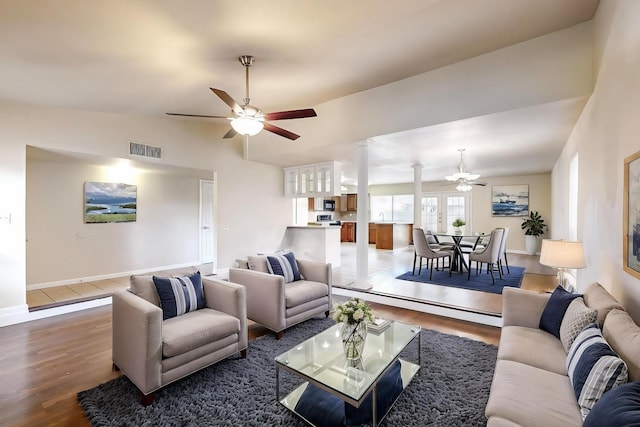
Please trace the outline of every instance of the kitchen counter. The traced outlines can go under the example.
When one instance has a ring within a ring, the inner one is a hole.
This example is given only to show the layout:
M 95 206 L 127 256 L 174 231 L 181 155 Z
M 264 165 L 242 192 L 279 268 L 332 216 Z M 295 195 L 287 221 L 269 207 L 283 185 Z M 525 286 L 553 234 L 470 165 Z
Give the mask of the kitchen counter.
M 375 224 L 375 233 L 376 249 L 396 249 L 409 246 L 412 240 L 412 224 L 406 223 L 379 222 Z
M 298 226 L 288 226 L 279 249 L 290 249 L 298 258 L 327 263 L 331 263 L 333 268 L 341 266 L 340 236 L 341 226 L 337 225 L 326 226 L 320 225 L 302 225 Z

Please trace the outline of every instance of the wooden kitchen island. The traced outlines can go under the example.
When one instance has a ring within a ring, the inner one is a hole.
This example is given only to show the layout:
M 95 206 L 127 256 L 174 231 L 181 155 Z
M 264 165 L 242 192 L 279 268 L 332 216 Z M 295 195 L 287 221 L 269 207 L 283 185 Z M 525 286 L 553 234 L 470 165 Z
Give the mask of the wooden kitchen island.
M 412 241 L 412 224 L 398 223 L 379 222 L 375 224 L 375 239 L 376 249 L 396 249 L 409 246 Z

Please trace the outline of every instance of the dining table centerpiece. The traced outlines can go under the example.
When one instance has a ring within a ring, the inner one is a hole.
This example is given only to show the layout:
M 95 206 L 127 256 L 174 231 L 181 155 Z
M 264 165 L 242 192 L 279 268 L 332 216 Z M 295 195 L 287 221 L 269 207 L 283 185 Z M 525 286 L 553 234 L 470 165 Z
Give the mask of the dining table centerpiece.
M 373 313 L 369 304 L 365 301 L 358 298 L 353 298 L 342 303 L 335 304 L 333 318 L 335 321 L 343 324 L 341 335 L 344 349 L 345 357 L 349 360 L 353 361 L 361 358 L 364 347 L 367 334 L 367 323 L 374 321 Z
M 459 218 L 455 220 L 454 220 L 452 224 L 455 230 L 455 234 L 458 235 L 462 235 L 463 230 L 462 229 L 466 223 L 465 221 Z

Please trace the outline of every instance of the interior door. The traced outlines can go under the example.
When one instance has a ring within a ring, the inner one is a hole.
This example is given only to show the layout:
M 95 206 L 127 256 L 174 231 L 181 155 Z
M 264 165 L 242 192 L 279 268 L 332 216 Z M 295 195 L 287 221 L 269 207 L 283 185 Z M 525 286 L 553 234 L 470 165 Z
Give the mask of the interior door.
M 215 250 L 214 239 L 215 235 L 214 220 L 214 185 L 213 181 L 205 180 L 200 180 L 200 262 L 204 264 L 207 263 L 212 263 L 215 270 Z
M 466 231 L 470 231 L 470 201 L 468 192 L 447 192 L 443 193 L 425 193 L 422 197 L 422 208 L 421 206 L 423 230 L 432 230 L 435 233 L 454 233 L 452 222 L 458 218 L 463 219 L 467 224 Z

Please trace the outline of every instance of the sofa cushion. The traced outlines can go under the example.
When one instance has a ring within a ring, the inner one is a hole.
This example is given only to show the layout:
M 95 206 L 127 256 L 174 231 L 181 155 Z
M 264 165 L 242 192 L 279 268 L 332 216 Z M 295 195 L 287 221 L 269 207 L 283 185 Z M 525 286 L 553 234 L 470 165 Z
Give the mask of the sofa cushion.
M 627 367 L 624 361 L 617 356 L 605 341 L 597 324 L 593 323 L 585 328 L 576 338 L 567 357 L 567 369 L 583 419 L 587 416 L 590 410 L 605 392 L 622 384 L 627 381 Z
M 299 272 L 295 256 L 292 252 L 286 252 L 286 253 L 267 256 L 267 266 L 270 273 L 283 276 L 285 283 L 301 280 L 302 278 Z
M 286 308 L 294 307 L 304 303 L 312 301 L 316 299 L 324 297 L 328 295 L 328 287 L 325 283 L 303 280 L 298 281 L 285 284 L 285 304 Z
M 542 313 L 540 320 L 539 328 L 550 333 L 560 340 L 560 327 L 567 308 L 573 299 L 574 299 L 583 295 L 570 293 L 560 286 L 557 286 L 548 301 Z
M 256 255 L 258 256 L 249 255 L 247 259 L 248 268 L 251 270 L 257 271 L 265 273 L 270 273 L 267 265 L 267 257 L 264 255 Z
M 576 298 L 569 304 L 562 321 L 560 329 L 560 338 L 565 351 L 568 353 L 573 342 L 578 334 L 589 324 L 596 322 L 598 313 L 596 309 L 587 307 L 584 303 L 583 298 Z
M 585 303 L 588 307 L 597 309 L 598 313 L 598 320 L 597 318 L 598 325 L 602 328 L 605 319 L 608 313 L 613 309 L 623 310 L 623 308 L 617 300 L 605 289 L 597 281 L 588 287 L 584 292 L 584 299 Z
M 619 427 L 640 426 L 640 382 L 635 382 L 624 384 L 604 394 L 598 402 L 594 406 L 585 420 L 583 427 Z
M 606 318 L 603 328 L 603 336 L 615 352 L 626 362 L 629 376 L 629 381 L 640 381 L 640 326 L 636 325 L 627 312 L 623 310 L 613 309 Z
M 215 342 L 226 337 L 240 332 L 240 323 L 239 319 L 225 313 L 209 308 L 205 308 L 200 310 L 187 313 L 181 316 L 171 318 L 163 322 L 162 329 L 162 353 L 165 358 L 172 357 L 189 351 L 209 343 Z
M 160 302 L 153 280 L 153 275 L 164 277 L 187 276 L 195 273 L 199 270 L 193 266 L 185 267 L 161 271 L 144 275 L 134 275 L 130 276 L 130 284 L 129 291 L 136 295 L 157 306 L 160 307 Z
M 161 277 L 153 276 L 153 280 L 160 302 L 161 307 L 163 311 L 163 320 L 164 320 L 206 307 L 202 285 L 201 274 L 198 272 L 189 276 L 178 277 L 174 278 L 170 277 Z
M 560 341 L 548 333 L 539 329 L 517 326 L 502 327 L 500 343 L 497 356 L 498 360 L 507 360 L 518 362 L 562 375 L 566 375 L 566 353 Z
M 160 307 L 160 301 L 154 284 L 152 275 L 132 275 L 130 278 L 130 284 L 129 291 L 136 295 L 153 304 Z
M 506 420 L 521 426 L 533 426 L 532 419 L 537 426 L 554 427 L 581 426 L 582 420 L 573 392 L 570 381 L 566 375 L 562 375 L 520 363 L 507 360 L 498 360 L 496 366 L 490 394 L 484 414 L 490 419 L 496 417 Z

